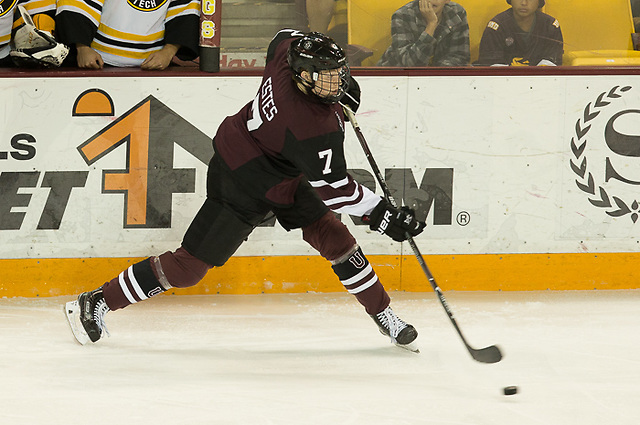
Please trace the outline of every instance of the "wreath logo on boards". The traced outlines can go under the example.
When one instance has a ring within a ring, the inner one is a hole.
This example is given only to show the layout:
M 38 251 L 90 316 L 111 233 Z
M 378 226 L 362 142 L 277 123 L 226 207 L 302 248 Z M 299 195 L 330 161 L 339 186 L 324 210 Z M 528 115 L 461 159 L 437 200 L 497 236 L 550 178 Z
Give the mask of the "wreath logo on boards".
M 633 223 L 637 222 L 640 212 L 640 203 L 635 199 L 627 199 L 631 196 L 623 196 L 618 193 L 612 193 L 611 186 L 605 184 L 613 179 L 628 185 L 640 185 L 640 181 L 636 181 L 623 177 L 614 166 L 610 156 L 605 156 L 605 165 L 604 180 L 601 184 L 597 184 L 592 171 L 588 166 L 587 147 L 594 139 L 587 139 L 596 118 L 615 101 L 621 99 L 623 94 L 631 90 L 630 86 L 615 86 L 611 90 L 600 93 L 595 102 L 588 103 L 584 109 L 582 118 L 577 120 L 575 126 L 575 135 L 571 139 L 571 150 L 574 156 L 570 161 L 571 168 L 577 177 L 575 181 L 578 188 L 587 195 L 590 203 L 596 207 L 604 209 L 606 214 L 612 217 L 621 217 L 629 215 Z M 634 114 L 640 116 L 640 109 L 626 109 L 616 113 L 608 119 L 605 127 L 604 136 L 605 142 L 610 151 L 620 156 L 630 158 L 640 158 L 640 135 L 630 135 L 619 132 L 614 125 L 617 119 Z

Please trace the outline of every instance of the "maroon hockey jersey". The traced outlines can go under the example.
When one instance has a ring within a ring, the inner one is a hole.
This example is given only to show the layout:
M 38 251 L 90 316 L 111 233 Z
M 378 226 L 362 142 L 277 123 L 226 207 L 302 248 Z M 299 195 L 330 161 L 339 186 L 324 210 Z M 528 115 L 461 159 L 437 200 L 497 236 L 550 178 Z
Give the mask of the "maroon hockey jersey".
M 291 30 L 283 30 L 277 34 L 269 46 L 264 74 L 256 97 L 236 114 L 225 119 L 219 128 L 214 140 L 214 148 L 231 170 L 244 190 L 255 198 L 264 200 L 275 206 L 282 207 L 292 204 L 294 194 L 301 179 L 305 177 L 317 191 L 327 206 L 337 212 L 361 216 L 369 213 L 380 201 L 380 197 L 358 183 L 348 174 L 343 149 L 345 126 L 343 111 L 339 104 L 324 104 L 301 92 L 292 78 L 292 72 L 287 61 L 287 50 L 292 41 L 304 34 Z

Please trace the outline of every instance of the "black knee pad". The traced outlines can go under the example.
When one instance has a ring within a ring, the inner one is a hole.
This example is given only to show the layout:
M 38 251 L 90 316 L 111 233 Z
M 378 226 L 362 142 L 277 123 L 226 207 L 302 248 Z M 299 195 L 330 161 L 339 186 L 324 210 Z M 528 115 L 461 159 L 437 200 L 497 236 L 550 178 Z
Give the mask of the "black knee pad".
M 137 301 L 152 297 L 169 289 L 169 287 L 161 283 L 156 277 L 152 269 L 151 262 L 151 257 L 144 260 L 131 266 L 132 267 L 121 274 L 121 275 L 125 285 L 128 290 L 128 295 L 131 295 Z
M 357 294 L 374 285 L 378 280 L 377 276 L 359 246 L 355 251 L 341 262 L 331 266 L 342 283 L 349 292 L 353 294 Z

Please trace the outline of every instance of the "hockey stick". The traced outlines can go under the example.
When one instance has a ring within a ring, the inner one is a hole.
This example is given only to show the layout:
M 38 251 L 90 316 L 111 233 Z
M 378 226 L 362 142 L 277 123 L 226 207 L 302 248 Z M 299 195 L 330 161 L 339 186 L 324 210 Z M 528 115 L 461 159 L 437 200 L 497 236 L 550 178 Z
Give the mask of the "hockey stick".
M 502 358 L 502 354 L 499 348 L 494 345 L 480 349 L 476 349 L 471 347 L 463 335 L 445 298 L 440 288 L 436 282 L 416 244 L 412 237 L 407 234 L 407 240 L 424 273 L 428 279 L 450 320 L 463 342 L 473 359 L 479 362 L 486 363 L 494 363 L 499 362 Z M 353 128 L 368 161 L 382 189 L 385 196 L 391 205 L 397 208 L 398 206 L 389 189 L 361 131 L 354 114 L 347 105 L 342 105 L 345 112 Z

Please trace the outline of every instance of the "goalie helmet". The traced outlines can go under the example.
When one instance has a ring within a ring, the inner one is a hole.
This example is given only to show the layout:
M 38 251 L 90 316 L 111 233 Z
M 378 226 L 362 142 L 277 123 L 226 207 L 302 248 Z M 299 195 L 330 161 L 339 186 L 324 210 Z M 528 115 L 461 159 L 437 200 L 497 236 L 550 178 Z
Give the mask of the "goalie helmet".
M 13 61 L 17 66 L 36 67 L 59 67 L 68 54 L 70 49 L 65 45 L 57 42 L 49 32 L 37 29 L 30 15 L 22 5 L 17 5 L 24 22 L 15 32 L 12 37 L 10 55 Z
M 332 104 L 338 102 L 346 92 L 349 86 L 350 73 L 345 52 L 330 38 L 321 33 L 311 32 L 292 42 L 288 49 L 287 59 L 295 81 L 308 88 L 307 93 L 321 102 Z M 313 91 L 321 70 L 338 70 L 340 81 L 337 93 L 320 96 Z M 302 77 L 302 71 L 307 71 L 311 77 L 311 83 Z

